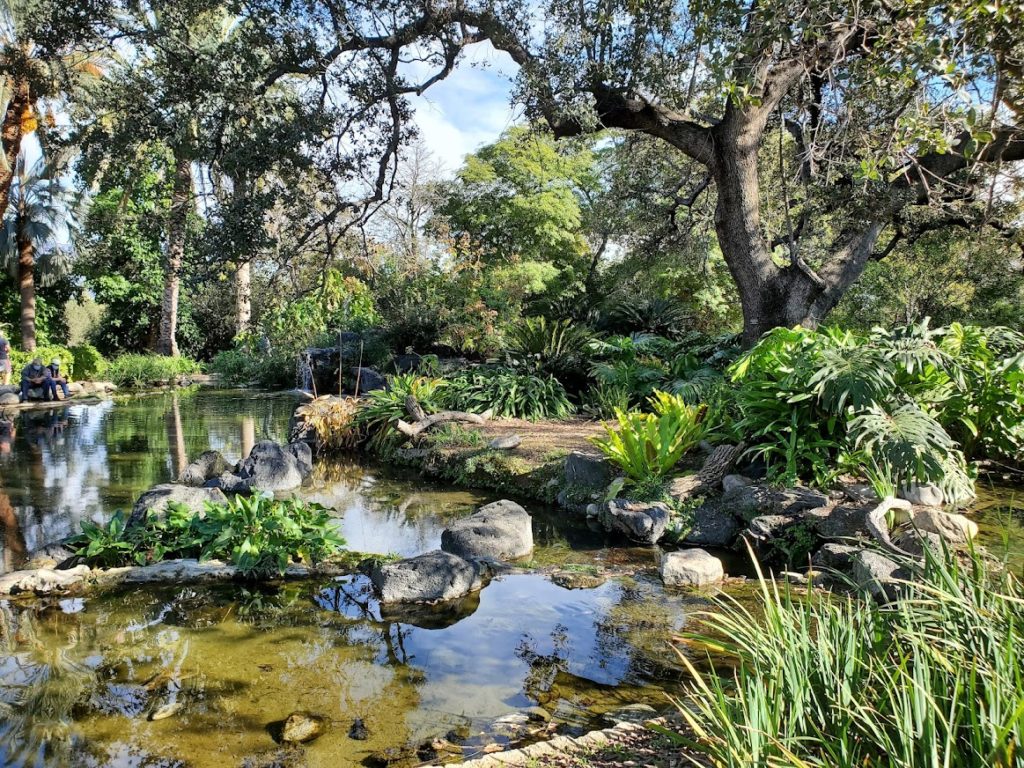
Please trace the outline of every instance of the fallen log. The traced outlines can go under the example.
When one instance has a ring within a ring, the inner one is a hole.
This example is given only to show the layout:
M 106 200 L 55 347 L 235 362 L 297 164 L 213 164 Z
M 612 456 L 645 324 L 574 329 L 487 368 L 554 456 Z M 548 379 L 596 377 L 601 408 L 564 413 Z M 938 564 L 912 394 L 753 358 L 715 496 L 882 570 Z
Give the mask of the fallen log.
M 411 393 L 405 400 L 406 409 L 413 420 L 412 424 L 400 419 L 395 424 L 396 429 L 405 436 L 415 438 L 425 431 L 439 424 L 453 422 L 469 423 L 479 425 L 484 425 L 491 414 L 490 410 L 482 414 L 476 414 L 459 411 L 443 411 L 429 416 Z

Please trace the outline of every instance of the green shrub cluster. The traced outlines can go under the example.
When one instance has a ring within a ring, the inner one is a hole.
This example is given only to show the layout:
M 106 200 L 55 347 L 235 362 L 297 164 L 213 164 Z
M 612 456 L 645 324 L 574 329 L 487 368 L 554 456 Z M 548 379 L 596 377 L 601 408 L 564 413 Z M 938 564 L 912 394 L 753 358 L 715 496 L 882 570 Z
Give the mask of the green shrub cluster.
M 70 348 L 72 357 L 74 374 L 78 380 L 90 380 L 94 381 L 102 379 L 108 371 L 109 363 L 95 347 L 89 344 L 83 344 Z
M 84 378 L 78 374 L 75 364 L 75 357 L 72 351 L 66 347 L 57 345 L 40 345 L 32 352 L 27 352 L 12 348 L 11 353 L 12 381 L 16 383 L 19 379 L 20 371 L 36 357 L 40 358 L 45 366 L 49 364 L 54 357 L 60 360 L 62 369 L 68 378 Z
M 565 387 L 552 375 L 504 367 L 480 367 L 458 373 L 449 380 L 444 390 L 444 401 L 450 408 L 475 413 L 481 413 L 490 410 L 496 418 L 519 418 L 531 420 L 568 418 L 575 410 L 568 397 Z
M 903 600 L 881 606 L 864 588 L 848 598 L 817 589 L 798 597 L 762 576 L 759 603 L 753 607 L 725 598 L 715 598 L 715 610 L 699 616 L 704 632 L 685 634 L 688 651 L 679 653 L 694 679 L 678 704 L 692 733 L 675 738 L 719 766 L 808 766 L 816 768 L 943 768 L 1006 768 L 1021 766 L 1024 720 L 1024 590 L 1013 573 L 993 573 L 978 554 L 964 566 L 952 554 L 936 557 L 929 554 L 923 568 L 908 561 L 901 565 L 919 571 L 915 580 L 902 585 Z M 707 648 L 710 669 L 702 672 L 690 657 L 696 648 Z
M 130 388 L 140 388 L 171 383 L 179 376 L 199 373 L 203 370 L 199 362 L 183 357 L 174 357 L 149 354 L 124 354 L 110 361 L 107 373 L 111 381 L 119 386 Z
M 206 503 L 202 512 L 196 512 L 181 504 L 169 503 L 165 517 L 150 516 L 142 525 L 128 525 L 126 515 L 118 511 L 105 526 L 83 521 L 81 534 L 70 541 L 69 546 L 92 565 L 111 567 L 133 564 L 142 565 L 178 558 L 221 559 L 228 561 L 247 577 L 262 578 L 283 574 L 290 562 L 317 563 L 342 550 L 346 542 L 337 532 L 336 521 L 325 507 L 296 499 L 277 500 L 267 494 L 248 497 L 239 496 L 221 504 Z

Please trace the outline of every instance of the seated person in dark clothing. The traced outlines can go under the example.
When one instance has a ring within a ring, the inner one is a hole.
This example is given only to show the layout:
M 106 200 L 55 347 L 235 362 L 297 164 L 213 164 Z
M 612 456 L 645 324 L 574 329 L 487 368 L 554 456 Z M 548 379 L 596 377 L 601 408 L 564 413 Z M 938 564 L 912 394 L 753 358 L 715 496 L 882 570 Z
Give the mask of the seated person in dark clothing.
M 48 401 L 57 399 L 56 386 L 50 377 L 49 369 L 43 366 L 41 359 L 37 357 L 23 369 L 21 381 L 21 402 L 27 402 L 29 398 L 29 390 L 36 387 L 42 387 L 44 399 Z
M 54 396 L 56 400 L 56 389 L 58 385 L 63 390 L 64 399 L 70 398 L 67 378 L 61 373 L 60 366 L 60 360 L 57 358 L 53 358 L 50 365 L 46 366 L 53 384 Z

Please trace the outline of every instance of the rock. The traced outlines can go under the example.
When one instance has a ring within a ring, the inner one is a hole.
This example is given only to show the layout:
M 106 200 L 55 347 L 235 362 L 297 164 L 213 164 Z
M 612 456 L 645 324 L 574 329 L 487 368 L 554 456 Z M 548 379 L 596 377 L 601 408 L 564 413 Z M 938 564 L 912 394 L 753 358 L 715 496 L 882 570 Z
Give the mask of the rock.
M 477 565 L 448 552 L 436 550 L 415 557 L 391 563 L 374 562 L 369 575 L 379 599 L 384 603 L 399 602 L 430 602 L 455 599 L 481 588 L 480 570 Z
M 18 394 L 10 393 L 2 393 L 0 396 L 0 406 L 7 406 L 18 405 L 20 402 L 20 397 Z
M 731 546 L 740 532 L 740 524 L 729 506 L 720 499 L 716 499 L 705 503 L 692 512 L 692 524 L 689 531 L 684 538 L 685 543 L 703 546 L 718 547 L 726 547 Z
M 195 487 L 202 487 L 207 481 L 215 478 L 229 471 L 231 467 L 219 451 L 211 450 L 203 453 L 194 461 L 187 466 L 179 479 L 179 484 Z
M 353 384 L 358 380 L 358 389 L 359 393 L 364 393 L 376 390 L 382 390 L 387 388 L 387 382 L 385 377 L 375 370 L 367 367 L 353 367 L 350 371 L 353 378 Z
M 943 555 L 944 545 L 943 538 L 940 534 L 921 530 L 910 527 L 905 527 L 895 533 L 892 539 L 895 545 L 914 557 L 923 558 L 927 549 L 936 557 L 940 559 Z
M 955 513 L 948 513 L 939 509 L 916 507 L 908 512 L 899 511 L 896 518 L 898 522 L 907 522 L 912 526 L 923 532 L 938 534 L 949 543 L 956 546 L 964 545 L 970 540 L 977 536 L 979 530 L 977 524 L 963 515 Z
M 636 725 L 642 725 L 651 720 L 658 718 L 658 713 L 652 706 L 637 703 L 623 706 L 609 712 L 604 713 L 601 717 L 604 721 L 613 726 L 623 723 L 628 723 Z
M 195 511 L 201 511 L 206 503 L 225 503 L 228 497 L 218 488 L 198 488 L 177 484 L 161 484 L 153 487 L 141 495 L 134 505 L 128 521 L 128 526 L 143 524 L 149 515 L 164 516 L 169 502 L 182 504 Z
M 243 768 L 298 768 L 305 764 L 303 747 L 296 745 L 291 745 L 286 747 L 268 751 L 246 757 L 241 764 Z
M 877 503 L 880 499 L 874 489 L 869 483 L 855 482 L 844 482 L 839 484 L 839 489 L 845 499 L 850 502 L 857 504 Z
M 914 505 L 940 507 L 945 503 L 945 497 L 942 490 L 937 486 L 933 484 L 925 484 L 911 483 L 899 488 L 897 496 L 908 501 Z
M 518 447 L 522 442 L 522 438 L 516 434 L 497 436 L 489 442 L 487 448 L 494 450 L 512 450 Z
M 858 547 L 835 543 L 826 543 L 816 552 L 812 559 L 812 566 L 816 569 L 823 570 L 846 571 L 852 566 L 853 556 L 862 550 Z
M 599 519 L 608 531 L 620 533 L 635 541 L 646 544 L 654 544 L 662 537 L 669 521 L 670 513 L 669 507 L 661 502 L 634 502 L 624 499 L 614 499 L 603 505 Z
M 466 559 L 500 560 L 513 559 L 528 555 L 533 549 L 532 517 L 519 504 L 506 500 L 501 500 L 484 506 L 471 516 L 456 521 L 441 533 L 441 549 Z
M 564 470 L 565 484 L 571 487 L 579 487 L 604 490 L 612 480 L 612 469 L 608 462 L 599 453 L 586 451 L 572 451 L 566 458 Z
M 306 712 L 296 712 L 289 715 L 282 724 L 280 740 L 287 743 L 305 743 L 311 741 L 320 736 L 324 729 L 325 721 L 323 717 Z
M 4 595 L 24 593 L 33 593 L 37 595 L 43 595 L 62 592 L 82 582 L 91 573 L 91 569 L 85 565 L 80 565 L 64 570 L 55 570 L 44 568 L 16 571 L 0 576 L 0 595 Z
M 881 554 L 871 550 L 861 549 L 851 556 L 851 575 L 855 583 L 880 601 L 893 600 L 898 594 L 897 579 L 904 579 L 909 575 L 896 562 Z
M 124 583 L 185 583 L 231 579 L 237 575 L 237 569 L 219 560 L 207 560 L 201 562 L 193 558 L 168 560 L 144 566 L 131 567 L 126 570 L 123 577 Z
M 596 588 L 604 584 L 607 580 L 608 575 L 574 571 L 557 571 L 551 575 L 551 581 L 557 585 L 566 589 L 591 589 Z
M 722 504 L 730 508 L 734 515 L 748 521 L 757 516 L 775 514 L 794 515 L 806 510 L 826 506 L 829 500 L 825 494 L 803 487 L 796 487 L 779 490 L 756 484 L 737 487 L 724 494 L 721 499 Z
M 75 565 L 78 556 L 62 545 L 57 544 L 45 547 L 41 550 L 37 551 L 29 561 L 25 563 L 23 570 L 28 570 L 44 568 L 59 570 L 61 565 L 67 563 L 68 566 Z
M 721 481 L 722 488 L 725 493 L 754 484 L 751 479 L 739 474 L 726 474 Z
M 794 518 L 783 515 L 763 515 L 755 518 L 748 525 L 748 534 L 753 538 L 759 541 L 766 542 L 778 537 L 788 528 L 795 524 Z
M 367 740 L 369 737 L 369 732 L 361 718 L 355 718 L 349 730 L 348 735 L 349 738 L 355 740 Z
M 163 704 L 152 709 L 147 716 L 148 721 L 157 721 L 169 718 L 179 713 L 184 707 L 184 702 L 179 700 L 175 700 Z
M 225 493 L 244 493 L 250 490 L 247 480 L 231 472 L 227 472 L 204 483 L 204 488 L 219 489 Z
M 840 540 L 849 539 L 870 539 L 871 535 L 867 522 L 874 505 L 861 506 L 849 505 L 840 505 L 832 507 L 826 506 L 804 511 L 801 517 L 806 524 L 820 537 L 824 539 Z
M 721 561 L 703 549 L 691 549 L 663 554 L 660 569 L 662 580 L 667 586 L 677 586 L 700 587 L 720 583 L 724 577 L 724 569 Z
M 313 469 L 313 460 L 312 447 L 307 443 L 302 441 L 290 443 L 286 446 L 286 450 L 296 459 L 300 473 L 305 477 L 309 475 Z
M 249 490 L 273 492 L 291 490 L 299 487 L 305 478 L 296 455 L 286 448 L 272 441 L 262 441 L 255 444 L 250 453 L 241 463 L 237 470 L 237 475 L 245 481 Z
M 418 369 L 422 362 L 422 357 L 418 353 L 409 353 L 394 355 L 391 361 L 398 373 L 407 373 L 412 372 Z

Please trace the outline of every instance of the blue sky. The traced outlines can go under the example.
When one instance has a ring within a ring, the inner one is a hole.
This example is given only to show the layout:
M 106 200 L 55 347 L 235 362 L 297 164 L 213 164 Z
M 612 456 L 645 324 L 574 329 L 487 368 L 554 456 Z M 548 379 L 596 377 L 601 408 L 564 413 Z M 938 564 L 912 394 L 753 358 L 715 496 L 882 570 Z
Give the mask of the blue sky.
M 450 175 L 460 166 L 465 155 L 494 140 L 521 116 L 521 110 L 514 110 L 510 104 L 511 81 L 516 69 L 506 54 L 497 52 L 487 43 L 475 45 L 468 49 L 457 69 L 445 80 L 432 87 L 421 97 L 412 99 L 416 110 L 416 121 L 426 146 L 443 164 Z

